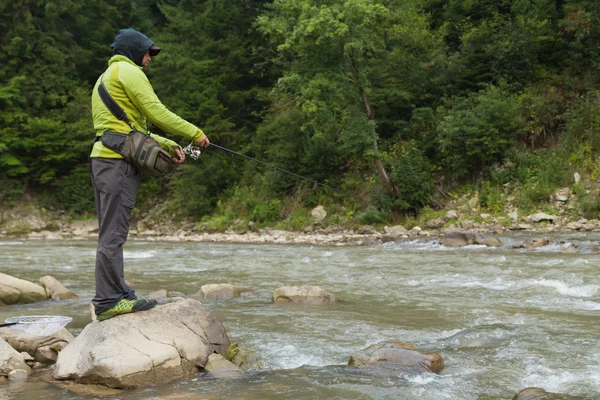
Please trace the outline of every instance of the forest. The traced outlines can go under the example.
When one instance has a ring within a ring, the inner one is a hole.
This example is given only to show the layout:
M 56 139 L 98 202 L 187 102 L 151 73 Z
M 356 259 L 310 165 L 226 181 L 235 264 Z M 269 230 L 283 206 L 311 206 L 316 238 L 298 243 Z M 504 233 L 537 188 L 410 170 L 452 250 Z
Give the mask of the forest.
M 137 212 L 160 208 L 160 215 L 178 220 L 205 221 L 221 229 L 239 221 L 301 229 L 308 223 L 312 207 L 325 204 L 333 224 L 386 224 L 440 210 L 449 200 L 477 191 L 480 209 L 500 215 L 509 196 L 521 210 L 543 210 L 556 189 L 568 185 L 579 198 L 578 214 L 597 219 L 600 208 L 597 155 L 600 146 L 600 47 L 600 2 L 591 0 L 111 0 L 0 0 L 0 202 L 7 206 L 29 198 L 48 210 L 65 210 L 75 217 L 95 214 L 88 158 L 93 133 L 90 93 L 112 54 L 109 46 L 119 29 L 132 27 L 143 32 L 164 50 L 153 59 L 147 74 L 164 106 L 202 129 L 214 143 L 338 189 L 330 189 L 214 148 L 207 148 L 197 161 L 188 160 L 160 180 L 146 175 L 138 197 Z M 574 185 L 574 171 L 584 178 Z M 182 144 L 181 139 L 152 129 Z

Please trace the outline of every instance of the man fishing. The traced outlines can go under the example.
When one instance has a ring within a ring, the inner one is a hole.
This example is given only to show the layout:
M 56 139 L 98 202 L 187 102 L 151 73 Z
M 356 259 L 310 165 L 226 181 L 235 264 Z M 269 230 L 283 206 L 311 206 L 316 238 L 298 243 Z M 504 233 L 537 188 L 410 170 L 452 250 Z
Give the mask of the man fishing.
M 91 152 L 91 169 L 99 226 L 99 231 L 95 270 L 96 294 L 92 301 L 97 319 L 101 321 L 118 315 L 152 309 L 156 304 L 155 300 L 138 299 L 133 289 L 124 280 L 123 247 L 128 235 L 131 213 L 134 206 L 141 179 L 140 173 L 118 153 L 103 145 L 102 137 L 105 132 L 129 133 L 132 129 L 125 121 L 118 119 L 104 103 L 99 95 L 98 88 L 101 82 L 115 102 L 123 109 L 134 128 L 148 134 L 147 120 L 164 131 L 181 136 L 192 141 L 196 146 L 207 147 L 210 142 L 202 130 L 171 112 L 159 100 L 144 72 L 152 58 L 162 51 L 147 36 L 133 29 L 122 29 L 116 36 L 111 46 L 113 55 L 108 62 L 108 67 L 96 83 L 92 95 L 92 115 L 96 136 Z M 150 134 L 164 150 L 168 151 L 174 163 L 182 163 L 186 156 L 176 142 L 155 134 Z

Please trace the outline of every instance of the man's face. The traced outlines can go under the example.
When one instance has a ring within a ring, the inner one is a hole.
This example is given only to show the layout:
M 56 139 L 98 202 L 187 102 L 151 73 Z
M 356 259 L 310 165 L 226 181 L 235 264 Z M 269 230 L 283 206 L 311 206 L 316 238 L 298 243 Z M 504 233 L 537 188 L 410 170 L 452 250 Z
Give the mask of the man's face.
M 146 70 L 150 61 L 151 61 L 151 57 L 149 52 L 146 52 L 146 53 L 143 58 L 142 62 L 142 66 L 144 70 Z

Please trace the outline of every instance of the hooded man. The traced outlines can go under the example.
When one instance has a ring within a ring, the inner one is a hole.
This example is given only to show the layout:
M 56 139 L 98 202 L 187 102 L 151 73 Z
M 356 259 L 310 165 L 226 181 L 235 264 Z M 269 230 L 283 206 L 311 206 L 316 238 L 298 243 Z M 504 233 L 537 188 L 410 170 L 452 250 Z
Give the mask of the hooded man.
M 113 56 L 108 63 L 108 67 L 96 83 L 92 95 L 92 114 L 96 137 L 90 154 L 92 179 L 99 225 L 95 272 L 96 294 L 92 301 L 98 321 L 103 320 L 122 314 L 152 309 L 156 304 L 155 300 L 137 299 L 134 290 L 124 281 L 123 251 L 122 247 L 127 239 L 131 215 L 141 180 L 140 173 L 119 154 L 103 145 L 101 139 L 103 134 L 108 131 L 128 134 L 132 130 L 125 122 L 115 117 L 100 98 L 98 88 L 101 81 L 110 95 L 123 110 L 136 130 L 148 133 L 147 120 L 164 131 L 181 136 L 202 147 L 207 147 L 210 142 L 202 130 L 171 112 L 159 100 L 143 70 L 147 68 L 151 58 L 161 51 L 147 36 L 133 29 L 122 29 L 116 36 L 112 44 Z M 155 134 L 150 135 L 172 156 L 175 163 L 182 163 L 186 157 L 176 142 Z

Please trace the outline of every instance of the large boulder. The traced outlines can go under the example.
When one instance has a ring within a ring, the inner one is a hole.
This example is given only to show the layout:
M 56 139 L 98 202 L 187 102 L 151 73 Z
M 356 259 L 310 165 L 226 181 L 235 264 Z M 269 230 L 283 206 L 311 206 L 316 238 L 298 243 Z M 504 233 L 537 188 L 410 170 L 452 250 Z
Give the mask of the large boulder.
M 24 370 L 30 373 L 31 371 L 30 367 L 26 363 L 24 357 L 16 350 L 9 345 L 4 339 L 0 338 L 0 376 L 8 376 L 11 371 L 18 370 Z
M 379 367 L 393 369 L 399 369 L 417 372 L 427 371 L 437 373 L 441 372 L 444 367 L 444 360 L 440 353 L 422 353 L 416 350 L 412 345 L 401 342 L 395 342 L 391 343 L 383 343 L 369 347 L 365 351 L 370 354 L 370 358 L 365 358 L 358 356 L 351 356 L 347 365 L 361 367 Z
M 4 340 L 13 348 L 19 352 L 25 352 L 32 356 L 38 362 L 49 364 L 56 362 L 58 357 L 58 353 L 72 341 L 74 340 L 74 337 L 67 329 L 63 328 L 50 336 L 39 336 L 13 329 L 7 328 L 0 328 L 0 337 Z
M 272 297 L 275 303 L 299 303 L 309 305 L 314 305 L 327 304 L 336 302 L 336 297 L 319 287 L 316 287 L 304 285 L 305 286 L 289 286 L 281 287 L 275 290 Z
M 60 300 L 75 299 L 79 297 L 73 293 L 61 284 L 58 280 L 51 276 L 45 276 L 40 279 L 40 283 L 45 289 L 48 297 L 53 300 Z
M 573 396 L 562 394 L 547 392 L 543 389 L 535 387 L 530 387 L 520 391 L 520 392 L 513 396 L 512 400 L 586 400 L 582 397 L 578 396 Z
M 252 291 L 252 289 L 237 286 L 228 284 L 208 284 L 202 286 L 199 291 L 191 296 L 192 298 L 201 300 L 204 299 L 213 299 L 218 300 L 231 299 L 235 297 L 240 297 L 243 293 Z
M 502 246 L 502 241 L 496 237 L 478 234 L 479 233 L 466 232 L 462 232 L 454 231 L 456 232 L 451 232 L 445 237 L 441 239 L 441 244 L 447 247 L 461 247 L 469 245 L 484 245 L 490 247 L 498 247 Z
M 80 383 L 93 383 L 118 388 L 136 387 L 167 382 L 173 379 L 190 376 L 198 371 L 198 367 L 204 367 L 210 355 L 214 353 L 224 355 L 230 342 L 223 326 L 206 307 L 196 300 L 189 299 L 158 306 L 151 310 L 118 316 L 102 322 L 95 321 L 87 325 L 76 339 L 67 346 L 59 355 L 53 375 L 57 379 L 70 379 Z
M 22 279 L 19 279 L 6 274 L 0 273 L 0 306 L 21 303 L 31 303 L 39 301 L 48 300 L 48 297 L 46 291 L 43 287 Z

